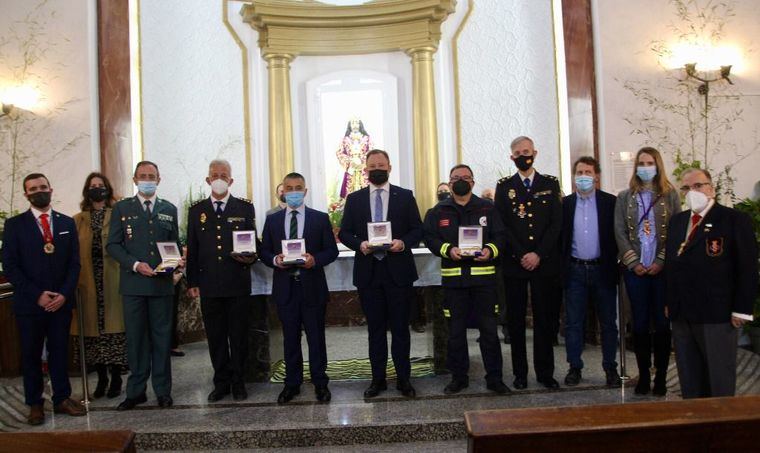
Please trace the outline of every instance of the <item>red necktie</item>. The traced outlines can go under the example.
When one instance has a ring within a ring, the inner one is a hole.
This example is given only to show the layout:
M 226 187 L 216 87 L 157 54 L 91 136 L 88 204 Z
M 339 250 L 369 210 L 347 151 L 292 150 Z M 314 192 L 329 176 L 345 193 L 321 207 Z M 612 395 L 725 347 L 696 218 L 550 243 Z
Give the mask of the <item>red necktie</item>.
M 45 243 L 53 243 L 53 237 L 48 219 L 49 215 L 47 214 L 41 214 L 39 217 L 43 232 L 43 239 Z
M 700 214 L 696 213 L 692 215 L 691 220 L 691 227 L 688 239 L 689 242 L 692 241 L 695 235 L 697 230 L 697 226 L 699 223 L 702 217 Z

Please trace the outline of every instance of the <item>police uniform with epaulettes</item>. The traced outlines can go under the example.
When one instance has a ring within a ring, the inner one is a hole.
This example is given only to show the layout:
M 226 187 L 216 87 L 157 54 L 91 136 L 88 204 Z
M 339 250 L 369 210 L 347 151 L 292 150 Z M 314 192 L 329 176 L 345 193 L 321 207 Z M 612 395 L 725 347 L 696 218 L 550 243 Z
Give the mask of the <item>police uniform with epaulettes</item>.
M 449 322 L 449 335 L 447 365 L 452 374 L 454 381 L 463 383 L 465 388 L 468 381 L 469 356 L 466 335 L 467 320 L 472 309 L 476 312 L 480 333 L 480 345 L 488 384 L 502 384 L 502 361 L 500 344 L 497 334 L 498 303 L 496 293 L 496 269 L 494 260 L 504 251 L 504 229 L 492 203 L 473 195 L 465 206 L 458 205 L 454 198 L 445 199 L 429 210 L 424 221 L 425 243 L 432 253 L 441 258 L 441 279 L 444 290 L 444 316 Z M 491 250 L 491 258 L 486 261 L 476 261 L 472 258 L 465 258 L 456 261 L 451 258 L 450 251 L 458 246 L 459 226 L 483 226 L 483 246 Z

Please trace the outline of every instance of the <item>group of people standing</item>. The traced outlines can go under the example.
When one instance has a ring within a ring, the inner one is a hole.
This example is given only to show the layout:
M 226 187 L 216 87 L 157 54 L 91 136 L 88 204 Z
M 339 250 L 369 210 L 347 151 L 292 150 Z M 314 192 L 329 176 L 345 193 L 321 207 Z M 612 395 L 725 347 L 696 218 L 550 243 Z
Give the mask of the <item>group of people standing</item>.
M 500 307 L 506 307 L 515 389 L 527 388 L 526 309 L 531 306 L 533 327 L 533 361 L 537 383 L 551 390 L 560 386 L 554 376 L 554 344 L 559 328 L 561 302 L 564 298 L 568 387 L 581 382 L 586 306 L 592 303 L 601 326 L 602 364 L 608 386 L 622 385 L 616 364 L 618 283 L 621 271 L 632 309 L 633 341 L 639 372 L 635 393 L 663 395 L 673 336 L 683 397 L 732 395 L 735 391 L 736 331 L 751 315 L 757 284 L 757 248 L 748 217 L 717 203 L 710 173 L 696 168 L 682 173 L 680 190 L 690 210 L 682 212 L 679 191 L 668 181 L 660 152 L 649 146 L 638 151 L 629 188 L 616 197 L 598 189 L 600 170 L 597 160 L 584 156 L 573 164 L 574 193 L 563 198 L 557 179 L 534 170 L 538 153 L 531 138 L 520 136 L 510 143 L 510 157 L 519 171 L 497 183 L 494 201 L 474 195 L 475 176 L 469 165 L 454 165 L 437 204 L 422 219 L 412 191 L 388 183 L 392 165 L 385 150 L 368 151 L 365 170 L 369 185 L 348 194 L 338 239 L 355 253 L 353 278 L 367 322 L 372 379 L 363 396 L 372 398 L 387 390 L 388 329 L 391 333 L 390 355 L 396 372 L 396 389 L 408 399 L 417 396 L 411 381 L 409 317 L 414 283 L 418 277 L 412 252 L 421 242 L 441 260 L 442 308 L 449 327 L 447 366 L 452 376 L 443 393 L 456 394 L 469 386 L 468 320 L 476 318 L 487 389 L 499 394 L 512 393 L 503 380 L 501 347 L 497 332 Z M 99 378 L 94 397 L 120 395 L 122 370 L 130 369 L 125 398 L 116 409 L 128 410 L 147 401 L 146 388 L 149 376 L 159 407 L 171 407 L 171 349 L 173 275 L 155 271 L 162 261 L 156 243 L 178 241 L 177 207 L 155 195 L 161 180 L 157 164 L 144 160 L 135 167 L 136 195 L 117 202 L 107 177 L 96 172 L 86 178 L 80 212 L 72 219 L 50 208 L 52 189 L 44 174 L 29 174 L 22 184 L 31 209 L 6 221 L 2 254 L 5 273 L 15 290 L 14 309 L 21 334 L 25 395 L 31 425 L 44 422 L 40 357 L 46 339 L 55 412 L 84 415 L 82 404 L 72 400 L 67 371 L 68 334 L 84 330 L 86 363 L 96 370 Z M 330 402 L 324 311 L 330 298 L 324 268 L 337 258 L 338 250 L 327 214 L 305 206 L 306 177 L 294 172 L 283 177 L 280 209 L 269 211 L 254 255 L 233 254 L 233 231 L 256 231 L 253 203 L 231 195 L 232 168 L 226 160 L 213 160 L 206 179 L 212 194 L 188 209 L 187 254 L 175 272 L 186 272 L 189 297 L 199 297 L 214 374 L 210 403 L 232 394 L 235 401 L 248 398 L 244 381 L 247 352 L 246 324 L 251 288 L 250 266 L 259 260 L 273 270 L 272 295 L 283 329 L 286 378 L 277 403 L 286 404 L 300 393 L 304 370 L 300 333 L 306 333 L 310 376 L 317 401 Z M 482 244 L 474 254 L 459 248 L 459 227 L 480 226 Z M 379 249 L 369 242 L 367 224 L 389 221 L 393 239 Z M 297 265 L 286 262 L 282 243 L 295 239 L 303 240 L 305 248 Z M 83 325 L 71 326 L 75 297 L 82 299 Z M 502 277 L 507 300 L 499 301 L 497 285 Z M 651 384 L 652 352 L 656 373 Z

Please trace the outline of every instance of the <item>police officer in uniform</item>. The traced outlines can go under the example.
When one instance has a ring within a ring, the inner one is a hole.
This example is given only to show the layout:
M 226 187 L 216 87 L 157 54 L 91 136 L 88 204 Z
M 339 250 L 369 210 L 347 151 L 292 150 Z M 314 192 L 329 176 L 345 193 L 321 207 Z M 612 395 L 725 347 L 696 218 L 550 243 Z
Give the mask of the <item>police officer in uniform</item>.
M 558 180 L 552 176 L 538 174 L 533 167 L 537 152 L 531 139 L 522 135 L 511 142 L 511 158 L 519 170 L 513 176 L 501 179 L 497 184 L 495 204 L 506 229 L 506 247 L 510 250 L 502 259 L 505 285 L 508 326 L 510 336 L 515 389 L 527 388 L 526 315 L 528 294 L 530 290 L 534 330 L 534 366 L 538 382 L 551 389 L 560 386 L 553 376 L 554 369 L 553 341 L 556 336 L 560 302 L 560 252 L 559 243 L 562 219 L 561 196 Z
M 211 196 L 196 203 L 190 207 L 188 214 L 188 247 L 187 264 L 188 294 L 191 298 L 200 296 L 203 319 L 208 341 L 209 352 L 214 372 L 214 388 L 208 396 L 209 403 L 219 401 L 231 392 L 234 400 L 244 400 L 248 397 L 244 381 L 247 353 L 247 324 L 249 316 L 251 285 L 250 265 L 256 260 L 256 256 L 233 255 L 233 231 L 253 231 L 251 240 L 256 240 L 254 207 L 250 201 L 232 196 L 228 188 L 234 181 L 231 174 L 231 167 L 228 161 L 219 159 L 211 162 L 206 180 L 212 191 Z
M 161 180 L 157 165 L 149 161 L 141 161 L 136 166 L 133 180 L 138 188 L 138 195 L 118 201 L 113 208 L 106 252 L 120 264 L 120 292 L 122 296 L 127 345 L 127 356 L 130 372 L 127 384 L 127 397 L 116 410 L 128 410 L 147 401 L 145 391 L 148 378 L 151 378 L 152 386 L 160 407 L 172 406 L 170 352 L 172 328 L 172 314 L 174 287 L 172 274 L 158 274 L 154 270 L 162 261 L 155 242 L 178 242 L 177 209 L 173 204 L 156 196 L 156 189 Z
M 437 256 L 441 257 L 441 273 L 444 292 L 444 317 L 449 318 L 449 335 L 447 365 L 452 374 L 452 380 L 444 389 L 445 394 L 455 394 L 468 387 L 469 356 L 466 333 L 467 320 L 471 311 L 476 311 L 480 333 L 479 343 L 486 373 L 487 388 L 499 394 L 512 393 L 502 380 L 502 360 L 500 344 L 497 332 L 498 302 L 496 292 L 496 269 L 494 261 L 503 249 L 503 226 L 491 202 L 475 196 L 472 192 L 474 182 L 473 173 L 469 166 L 461 164 L 452 168 L 450 175 L 451 198 L 441 201 L 427 212 L 424 223 L 424 240 L 427 247 Z M 459 247 L 459 226 L 482 226 L 483 238 L 483 247 L 478 256 L 470 257 L 463 255 Z

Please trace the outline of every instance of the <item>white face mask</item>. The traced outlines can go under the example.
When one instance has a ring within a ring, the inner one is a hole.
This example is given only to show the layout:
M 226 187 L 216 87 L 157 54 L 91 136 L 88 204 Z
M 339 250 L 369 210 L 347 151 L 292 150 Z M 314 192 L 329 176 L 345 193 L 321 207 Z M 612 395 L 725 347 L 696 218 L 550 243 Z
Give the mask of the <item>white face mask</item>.
M 700 213 L 704 210 L 707 205 L 709 201 L 708 197 L 703 193 L 699 191 L 695 190 L 690 190 L 686 195 L 685 199 L 686 205 L 692 212 L 696 213 Z
M 214 194 L 218 195 L 222 195 L 226 193 L 230 185 L 225 180 L 219 179 L 215 179 L 210 185 L 212 190 Z

